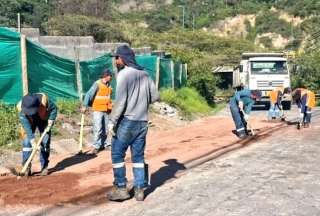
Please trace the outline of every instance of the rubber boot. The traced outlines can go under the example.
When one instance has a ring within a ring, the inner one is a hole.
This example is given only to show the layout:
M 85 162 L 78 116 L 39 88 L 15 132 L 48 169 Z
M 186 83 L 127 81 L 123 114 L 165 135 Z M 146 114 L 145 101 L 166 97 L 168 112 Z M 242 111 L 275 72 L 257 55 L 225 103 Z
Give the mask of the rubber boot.
M 107 194 L 107 198 L 112 201 L 122 201 L 126 200 L 130 198 L 130 196 L 128 192 L 126 187 L 120 188 L 116 186 L 114 186 Z

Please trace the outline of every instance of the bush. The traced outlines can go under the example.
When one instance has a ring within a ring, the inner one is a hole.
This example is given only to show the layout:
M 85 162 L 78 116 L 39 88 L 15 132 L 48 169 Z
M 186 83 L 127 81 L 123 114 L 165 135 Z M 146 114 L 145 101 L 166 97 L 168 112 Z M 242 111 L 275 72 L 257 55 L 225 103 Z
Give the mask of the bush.
M 297 65 L 299 65 L 297 69 L 292 75 L 292 87 L 294 88 L 301 87 L 305 87 L 316 92 L 320 90 L 320 61 L 319 63 L 320 55 L 320 51 L 316 51 L 316 52 L 307 53 L 301 56 L 297 61 Z
M 160 91 L 161 96 L 161 100 L 165 102 L 174 107 L 178 108 L 185 116 L 190 117 L 196 114 L 206 114 L 211 113 L 212 109 L 208 104 L 204 98 L 194 89 L 185 87 L 176 91 L 172 89 L 165 89 Z
M 18 113 L 15 107 L 2 104 L 0 104 L 0 123 L 1 127 L 0 134 L 0 146 L 4 146 L 11 143 L 15 142 L 19 137 L 19 120 Z
M 64 16 L 51 17 L 47 24 L 46 22 L 46 27 L 50 35 L 65 36 L 93 36 L 97 42 L 112 41 L 127 41 L 121 31 L 102 20 L 94 17 L 90 17 L 79 15 L 66 15 Z
M 58 99 L 56 103 L 56 104 L 58 108 L 59 113 L 66 115 L 70 118 L 71 116 L 79 113 L 80 106 L 80 102 L 78 100 L 66 99 Z

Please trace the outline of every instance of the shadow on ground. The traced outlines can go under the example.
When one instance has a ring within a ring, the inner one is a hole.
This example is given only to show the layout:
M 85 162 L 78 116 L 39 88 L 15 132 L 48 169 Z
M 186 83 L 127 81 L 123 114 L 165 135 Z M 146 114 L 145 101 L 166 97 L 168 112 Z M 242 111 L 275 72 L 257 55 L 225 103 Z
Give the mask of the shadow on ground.
M 82 153 L 84 154 L 80 154 L 74 155 L 70 157 L 64 159 L 56 164 L 56 166 L 50 169 L 49 172 L 50 173 L 57 172 L 63 170 L 68 167 L 90 160 L 96 157 L 98 157 L 94 154 Z
M 162 167 L 154 173 L 151 176 L 150 182 L 151 186 L 145 191 L 145 195 L 146 197 L 153 192 L 167 181 L 171 179 L 176 178 L 176 174 L 180 171 L 186 170 L 186 166 L 185 168 L 184 164 L 180 163 L 175 159 L 169 159 L 164 161 L 163 161 L 166 165 Z

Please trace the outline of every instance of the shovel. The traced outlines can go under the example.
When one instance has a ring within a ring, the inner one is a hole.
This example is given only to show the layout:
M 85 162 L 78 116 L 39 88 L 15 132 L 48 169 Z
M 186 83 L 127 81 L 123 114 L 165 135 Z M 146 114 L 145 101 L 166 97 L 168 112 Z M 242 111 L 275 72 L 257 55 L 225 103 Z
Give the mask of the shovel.
M 49 128 L 46 128 L 42 134 L 40 138 L 36 144 L 33 148 L 31 154 L 28 159 L 24 164 L 20 172 L 14 169 L 11 169 L 11 172 L 15 175 L 20 176 L 24 176 L 27 170 L 27 169 L 31 163 L 37 152 L 38 151 L 42 141 L 49 131 Z
M 83 152 L 83 133 L 84 125 L 85 115 L 83 112 L 81 115 L 81 124 L 80 128 L 79 143 L 79 150 L 78 154 L 82 154 Z
M 254 130 L 252 126 L 251 121 L 246 121 L 247 127 L 247 129 L 248 127 L 251 132 L 252 136 L 256 135 L 255 134 Z M 240 112 L 241 111 L 243 116 L 246 114 L 244 112 L 241 108 Z

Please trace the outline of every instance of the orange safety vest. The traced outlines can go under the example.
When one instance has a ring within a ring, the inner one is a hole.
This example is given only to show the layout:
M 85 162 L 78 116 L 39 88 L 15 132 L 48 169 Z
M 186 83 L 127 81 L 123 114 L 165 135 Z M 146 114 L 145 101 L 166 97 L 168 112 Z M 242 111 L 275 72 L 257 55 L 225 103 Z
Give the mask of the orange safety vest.
M 314 92 L 311 91 L 306 89 L 301 89 L 301 97 L 304 97 L 302 96 L 307 95 L 306 107 L 307 105 L 310 108 L 314 108 L 316 105 L 315 95 Z
M 98 86 L 98 90 L 96 94 L 93 102 L 92 107 L 94 111 L 109 112 L 112 110 L 112 99 L 111 101 L 112 88 L 103 83 L 101 80 L 98 80 L 97 82 Z
M 284 91 L 284 88 L 280 88 L 280 87 L 275 89 L 269 93 L 270 101 L 270 103 L 275 104 L 277 101 L 278 95 L 280 91 L 281 95 Z

